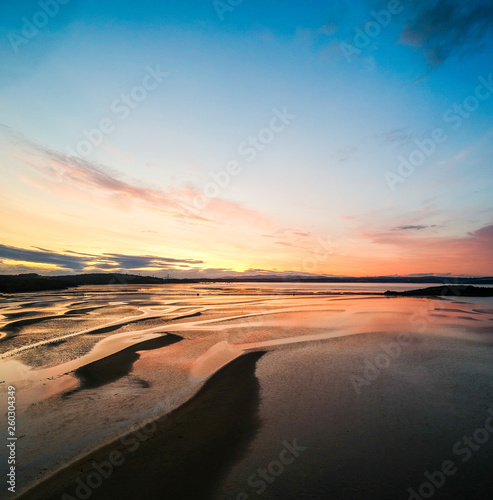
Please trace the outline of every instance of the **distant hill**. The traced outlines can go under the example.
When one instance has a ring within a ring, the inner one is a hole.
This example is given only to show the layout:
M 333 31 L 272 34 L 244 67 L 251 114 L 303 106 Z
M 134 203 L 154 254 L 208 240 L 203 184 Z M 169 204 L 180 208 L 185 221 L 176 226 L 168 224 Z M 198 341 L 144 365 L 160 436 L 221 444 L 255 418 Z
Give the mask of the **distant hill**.
M 168 280 L 161 278 L 128 274 L 112 273 L 89 273 L 91 274 L 66 275 L 56 276 L 56 279 L 63 280 L 76 285 L 97 285 L 120 284 L 161 284 L 168 283 Z
M 124 284 L 132 285 L 151 284 L 158 284 L 192 282 L 196 282 L 196 280 L 177 280 L 126 274 L 100 273 L 73 275 L 51 276 L 41 276 L 35 273 L 12 275 L 0 275 L 0 293 L 20 293 L 44 291 L 67 289 L 81 285 L 101 285 Z
M 400 292 L 390 291 L 386 291 L 383 295 L 392 296 L 412 296 L 417 297 L 440 296 L 471 297 L 493 297 L 493 288 L 458 285 L 450 286 L 445 285 L 443 286 L 431 287 Z
M 65 289 L 77 286 L 77 285 L 61 279 L 48 277 L 42 277 L 36 274 L 26 274 L 24 275 L 0 275 L 0 293 L 22 293 Z

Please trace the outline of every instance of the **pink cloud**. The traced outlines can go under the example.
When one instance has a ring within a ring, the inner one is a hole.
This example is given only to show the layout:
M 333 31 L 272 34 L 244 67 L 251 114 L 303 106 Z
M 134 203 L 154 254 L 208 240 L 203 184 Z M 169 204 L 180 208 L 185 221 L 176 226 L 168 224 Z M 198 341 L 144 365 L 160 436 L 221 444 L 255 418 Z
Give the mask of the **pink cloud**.
M 28 157 L 26 161 L 34 175 L 24 176 L 24 180 L 37 188 L 46 190 L 59 196 L 63 194 L 67 195 L 70 190 L 76 191 L 79 197 L 89 195 L 92 202 L 96 196 L 105 199 L 120 209 L 129 209 L 133 203 L 154 211 L 158 211 L 187 223 L 214 225 L 246 223 L 255 226 L 270 228 L 275 225 L 273 220 L 260 212 L 244 207 L 237 203 L 219 198 L 207 198 L 200 191 L 189 185 L 176 189 L 164 190 L 141 185 L 123 179 L 120 173 L 80 158 L 70 157 L 37 145 L 32 144 L 25 140 Z

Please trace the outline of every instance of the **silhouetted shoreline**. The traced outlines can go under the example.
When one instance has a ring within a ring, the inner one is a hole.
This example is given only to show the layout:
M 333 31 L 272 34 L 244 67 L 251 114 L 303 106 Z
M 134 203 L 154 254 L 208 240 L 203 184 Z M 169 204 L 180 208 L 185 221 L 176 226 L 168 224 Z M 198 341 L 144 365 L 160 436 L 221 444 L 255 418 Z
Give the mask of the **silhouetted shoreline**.
M 404 291 L 403 292 L 389 291 L 384 292 L 384 295 L 389 296 L 413 296 L 417 297 L 424 296 L 439 296 L 472 297 L 493 297 L 493 288 L 480 287 L 460 285 L 443 285 L 445 286 L 428 287 L 428 288 Z
M 84 285 L 133 285 L 215 283 L 298 283 L 308 284 L 325 283 L 329 284 L 358 283 L 402 283 L 444 284 L 440 287 L 435 287 L 441 290 L 445 287 L 458 288 L 462 285 L 493 285 L 493 277 L 440 277 L 434 276 L 412 277 L 388 277 L 384 276 L 370 277 L 338 277 L 316 276 L 312 277 L 300 276 L 280 277 L 275 275 L 267 277 L 259 275 L 234 278 L 211 278 L 191 279 L 165 278 L 115 273 L 96 273 L 71 275 L 43 276 L 34 273 L 15 275 L 0 275 L 0 293 L 23 293 L 66 289 Z M 389 292 L 389 294 L 398 294 L 398 292 Z

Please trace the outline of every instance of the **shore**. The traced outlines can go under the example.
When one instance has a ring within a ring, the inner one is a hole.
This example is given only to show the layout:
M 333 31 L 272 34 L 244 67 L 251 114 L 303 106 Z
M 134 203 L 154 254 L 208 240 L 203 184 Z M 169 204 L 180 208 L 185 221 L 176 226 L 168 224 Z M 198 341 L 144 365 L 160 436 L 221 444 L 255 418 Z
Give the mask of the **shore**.
M 253 352 L 238 358 L 214 374 L 193 398 L 169 415 L 143 427 L 95 451 L 55 474 L 18 497 L 23 500 L 38 499 L 59 499 L 64 494 L 70 496 L 64 498 L 87 498 L 98 499 L 134 499 L 143 496 L 150 499 L 168 498 L 190 500 L 211 498 L 232 465 L 242 457 L 260 427 L 258 414 L 259 396 L 259 385 L 255 375 L 256 362 L 262 357 L 263 352 Z
M 63 294 L 36 297 L 34 302 L 15 302 L 4 308 L 5 322 L 22 319 L 21 314 L 60 315 L 59 319 L 23 326 L 14 338 L 4 340 L 5 347 L 16 345 L 18 351 L 2 360 L 2 379 L 17 388 L 19 452 L 17 494 L 21 498 L 91 499 L 95 498 L 254 499 L 260 494 L 266 500 L 307 498 L 408 500 L 410 490 L 427 492 L 427 473 L 438 471 L 445 460 L 453 460 L 458 471 L 434 492 L 435 499 L 490 498 L 492 442 L 485 430 L 492 410 L 493 310 L 491 298 L 429 298 L 370 296 L 230 296 L 185 289 L 171 296 L 165 290 L 150 288 L 148 292 L 115 291 L 102 297 L 95 290 L 76 297 Z M 479 439 L 466 452 L 463 435 Z M 288 446 L 301 452 L 292 460 Z M 112 332 L 93 333 L 111 327 Z

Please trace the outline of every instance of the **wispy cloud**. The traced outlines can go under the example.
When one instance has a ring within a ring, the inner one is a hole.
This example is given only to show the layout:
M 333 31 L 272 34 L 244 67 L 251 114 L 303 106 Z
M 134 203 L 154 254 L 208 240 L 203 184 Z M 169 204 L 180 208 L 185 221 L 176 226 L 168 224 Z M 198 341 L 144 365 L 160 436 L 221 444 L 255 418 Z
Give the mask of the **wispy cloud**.
M 180 219 L 206 222 L 207 218 L 187 208 L 183 202 L 187 197 L 187 193 L 183 191 L 167 191 L 138 185 L 120 178 L 120 173 L 80 158 L 70 157 L 53 150 L 30 144 L 36 154 L 30 157 L 29 164 L 42 179 L 37 179 L 36 186 L 48 189 L 62 185 L 87 193 L 104 195 L 111 202 L 119 206 L 123 200 L 127 207 L 131 204 L 137 204 L 145 208 L 149 208 Z
M 313 248 L 314 242 L 314 237 L 312 233 L 299 231 L 291 228 L 282 228 L 263 235 L 264 237 L 276 240 L 274 244 L 278 245 L 305 250 L 309 250 Z
M 406 128 L 396 128 L 387 132 L 375 134 L 373 137 L 380 140 L 382 144 L 383 143 L 394 145 L 400 147 L 406 145 L 416 136 Z
M 36 187 L 59 195 L 73 191 L 86 196 L 93 202 L 98 199 L 96 195 L 119 208 L 129 209 L 133 204 L 151 210 L 187 223 L 202 224 L 236 224 L 240 222 L 258 225 L 270 226 L 274 223 L 269 217 L 255 210 L 244 207 L 237 203 L 219 198 L 207 198 L 197 189 L 189 184 L 176 189 L 165 189 L 146 186 L 134 180 L 125 179 L 121 172 L 90 160 L 70 156 L 32 141 L 16 131 L 2 126 L 15 141 L 19 149 L 27 155 L 25 161 L 33 173 L 24 179 Z
M 349 145 L 340 149 L 336 151 L 335 155 L 333 156 L 336 161 L 341 162 L 346 162 L 354 158 L 359 151 L 361 150 L 361 146 L 358 144 L 352 144 L 354 145 Z

